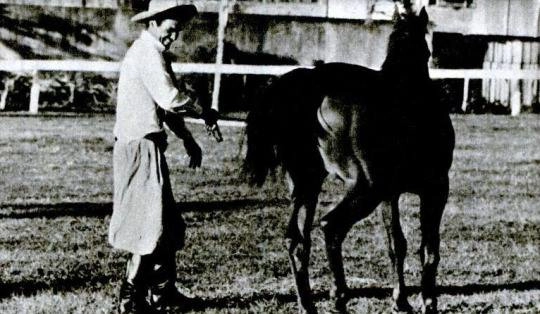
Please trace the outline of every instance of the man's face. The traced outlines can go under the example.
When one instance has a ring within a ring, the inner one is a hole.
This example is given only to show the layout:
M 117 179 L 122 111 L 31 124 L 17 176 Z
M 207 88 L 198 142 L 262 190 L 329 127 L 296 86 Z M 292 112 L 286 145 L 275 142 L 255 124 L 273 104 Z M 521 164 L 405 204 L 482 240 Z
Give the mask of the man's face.
M 164 46 L 167 51 L 172 44 L 178 37 L 180 29 L 180 24 L 178 21 L 171 19 L 165 19 L 158 25 L 156 21 L 151 21 L 149 26 L 149 30 Z

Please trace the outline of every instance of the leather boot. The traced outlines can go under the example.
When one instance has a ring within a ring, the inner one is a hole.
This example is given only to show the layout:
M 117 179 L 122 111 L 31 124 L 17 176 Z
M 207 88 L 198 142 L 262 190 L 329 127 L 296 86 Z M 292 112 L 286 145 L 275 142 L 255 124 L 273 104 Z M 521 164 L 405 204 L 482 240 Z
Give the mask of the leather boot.
M 121 285 L 120 289 L 119 298 L 119 303 L 118 312 L 121 314 L 146 314 L 151 313 L 151 308 L 149 303 L 147 299 L 148 295 L 148 289 L 134 285 L 124 280 Z

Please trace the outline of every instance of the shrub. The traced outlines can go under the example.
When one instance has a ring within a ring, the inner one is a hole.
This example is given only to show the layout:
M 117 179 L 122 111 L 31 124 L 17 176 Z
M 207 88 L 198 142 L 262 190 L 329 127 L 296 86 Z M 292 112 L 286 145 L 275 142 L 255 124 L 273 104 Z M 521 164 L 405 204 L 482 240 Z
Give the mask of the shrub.
M 115 107 L 116 91 L 116 79 L 112 79 L 98 74 L 90 73 L 69 73 L 56 72 L 52 73 L 40 73 L 40 98 L 39 111 L 46 111 L 89 112 L 113 112 Z M 32 77 L 20 75 L 7 74 L 3 76 L 3 86 L 5 89 L 8 81 L 14 82 L 9 89 L 5 110 L 10 111 L 27 111 L 30 98 L 30 91 L 32 84 Z

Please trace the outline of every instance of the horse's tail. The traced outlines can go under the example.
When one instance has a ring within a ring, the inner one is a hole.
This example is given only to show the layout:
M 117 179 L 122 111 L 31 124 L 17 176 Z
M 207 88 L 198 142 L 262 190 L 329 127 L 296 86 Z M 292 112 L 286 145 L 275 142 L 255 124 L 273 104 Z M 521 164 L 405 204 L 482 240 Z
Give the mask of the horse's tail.
M 256 99 L 256 103 L 252 104 L 252 108 L 247 117 L 246 136 L 247 134 L 247 150 L 244 162 L 244 171 L 249 177 L 250 183 L 260 186 L 264 183 L 268 174 L 277 167 L 277 153 L 275 149 L 276 140 L 272 133 L 273 129 L 272 125 L 274 121 L 270 115 L 272 104 L 272 100 L 279 91 L 276 91 L 275 82 L 272 82 Z
M 289 150 L 297 148 L 307 142 L 316 141 L 316 109 L 321 102 L 316 103 L 316 99 L 323 99 L 317 92 L 315 73 L 311 69 L 299 68 L 287 73 L 276 79 L 266 88 L 251 109 L 247 119 L 247 151 L 244 163 L 244 170 L 250 178 L 250 182 L 260 186 L 265 182 L 266 178 L 283 160 L 283 156 L 287 154 Z M 302 154 L 300 149 L 295 153 Z

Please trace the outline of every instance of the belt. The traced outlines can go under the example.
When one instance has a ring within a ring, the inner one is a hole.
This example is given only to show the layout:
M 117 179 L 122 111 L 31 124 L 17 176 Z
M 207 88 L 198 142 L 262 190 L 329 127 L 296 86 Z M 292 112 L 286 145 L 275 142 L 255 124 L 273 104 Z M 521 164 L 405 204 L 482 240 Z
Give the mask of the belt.
M 146 134 L 143 138 L 150 140 L 156 144 L 162 151 L 165 151 L 168 145 L 167 140 L 167 134 L 163 131 L 159 132 L 157 132 Z
M 150 140 L 157 142 L 165 141 L 167 140 L 167 136 L 165 132 L 161 131 L 160 132 L 156 132 L 150 133 L 145 135 L 144 138 Z

